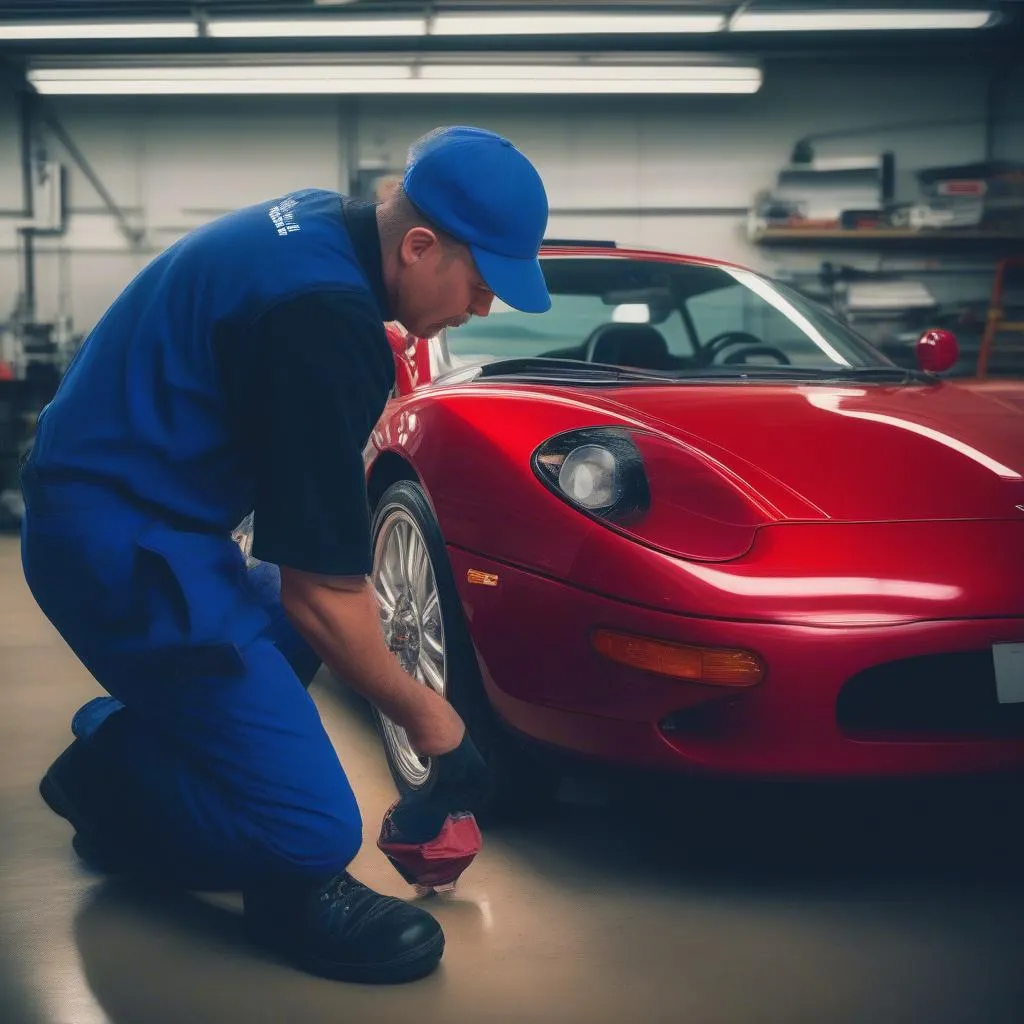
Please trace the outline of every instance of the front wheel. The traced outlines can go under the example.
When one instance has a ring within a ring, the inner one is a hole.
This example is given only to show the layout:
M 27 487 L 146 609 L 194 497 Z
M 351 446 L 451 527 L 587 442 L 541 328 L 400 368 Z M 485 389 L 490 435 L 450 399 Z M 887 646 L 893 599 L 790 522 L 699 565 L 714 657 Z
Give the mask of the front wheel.
M 494 818 L 538 807 L 553 795 L 556 776 L 507 735 L 487 701 L 440 528 L 421 487 L 413 481 L 399 481 L 385 492 L 375 512 L 372 532 L 374 551 L 371 579 L 378 601 L 385 640 L 408 674 L 447 699 L 461 716 L 472 739 L 487 762 L 495 780 L 493 800 L 480 816 Z M 430 791 L 436 776 L 434 760 L 417 755 L 403 729 L 374 709 L 390 770 L 400 792 Z

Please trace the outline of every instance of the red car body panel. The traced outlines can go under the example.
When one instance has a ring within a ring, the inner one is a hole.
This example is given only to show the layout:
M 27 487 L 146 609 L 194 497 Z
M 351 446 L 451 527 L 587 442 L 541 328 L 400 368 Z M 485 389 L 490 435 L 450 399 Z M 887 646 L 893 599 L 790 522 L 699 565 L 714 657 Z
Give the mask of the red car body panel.
M 915 722 L 913 691 L 873 675 L 898 662 L 908 674 L 935 671 L 933 659 L 965 659 L 976 685 L 950 674 L 942 686 L 993 687 L 991 645 L 1024 641 L 1024 386 L 1007 382 L 838 385 L 738 382 L 604 387 L 548 386 L 503 382 L 426 385 L 425 346 L 394 335 L 400 394 L 386 408 L 366 454 L 368 477 L 399 459 L 423 486 L 440 523 L 490 702 L 507 724 L 536 740 L 613 762 L 659 769 L 735 774 L 828 776 L 953 773 L 1024 768 L 1024 728 L 1006 731 L 979 716 L 930 725 L 927 707 Z M 530 460 L 538 446 L 561 431 L 605 425 L 635 430 L 650 480 L 652 513 L 632 528 L 595 521 L 553 493 L 536 476 Z M 750 650 L 768 667 L 762 683 L 742 690 L 686 681 L 620 665 L 595 652 L 591 636 L 598 627 L 684 644 Z M 884 707 L 890 696 L 903 716 L 877 728 L 855 707 Z M 615 255 L 684 263 L 688 257 L 617 251 Z M 467 582 L 470 568 L 497 576 L 496 587 Z
M 954 738 L 920 735 L 874 737 L 868 732 L 846 734 L 837 721 L 836 692 L 849 677 L 881 661 L 914 657 L 923 650 L 972 651 L 1022 636 L 1021 619 L 916 622 L 898 625 L 835 628 L 743 622 L 673 615 L 622 603 L 454 550 L 451 557 L 460 581 L 469 567 L 497 573 L 502 583 L 496 588 L 461 586 L 490 701 L 508 724 L 537 739 L 587 755 L 653 769 L 697 770 L 722 774 L 831 776 L 918 774 L 998 770 L 1022 764 L 1021 739 L 997 740 L 963 734 Z M 770 667 L 762 685 L 738 692 L 665 678 L 616 665 L 597 655 L 587 640 L 594 625 L 607 625 L 637 634 L 725 647 L 742 646 L 757 652 Z M 689 709 L 696 711 L 690 725 L 667 733 L 658 726 L 668 715 Z

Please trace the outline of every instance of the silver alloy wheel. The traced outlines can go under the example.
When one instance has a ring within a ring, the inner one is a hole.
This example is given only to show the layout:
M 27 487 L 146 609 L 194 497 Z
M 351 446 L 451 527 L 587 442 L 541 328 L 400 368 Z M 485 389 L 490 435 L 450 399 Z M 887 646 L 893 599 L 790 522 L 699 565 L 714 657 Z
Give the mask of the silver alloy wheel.
M 378 601 L 385 641 L 408 673 L 444 697 L 446 693 L 446 665 L 444 631 L 439 594 L 424 537 L 414 519 L 401 507 L 395 506 L 386 514 L 376 541 L 371 581 Z M 416 754 L 403 729 L 381 714 L 384 738 L 393 764 L 404 781 L 412 788 L 421 788 L 430 774 L 430 761 Z

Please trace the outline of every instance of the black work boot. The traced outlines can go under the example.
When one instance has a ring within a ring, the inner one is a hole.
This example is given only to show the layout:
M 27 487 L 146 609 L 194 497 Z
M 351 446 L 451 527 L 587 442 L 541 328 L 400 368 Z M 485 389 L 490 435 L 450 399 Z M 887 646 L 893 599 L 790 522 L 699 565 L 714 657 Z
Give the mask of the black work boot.
M 251 939 L 311 973 L 337 980 L 384 984 L 407 982 L 427 975 L 438 965 L 444 951 L 444 936 L 440 925 L 428 912 L 401 900 L 379 894 L 342 872 L 320 887 L 250 890 L 243 893 L 246 930 Z
M 110 874 L 118 874 L 129 870 L 131 860 L 110 841 L 101 808 L 109 799 L 109 789 L 95 757 L 81 739 L 75 739 L 52 764 L 40 781 L 39 790 L 43 799 L 52 811 L 69 822 L 76 831 L 72 844 L 77 854 L 91 869 Z

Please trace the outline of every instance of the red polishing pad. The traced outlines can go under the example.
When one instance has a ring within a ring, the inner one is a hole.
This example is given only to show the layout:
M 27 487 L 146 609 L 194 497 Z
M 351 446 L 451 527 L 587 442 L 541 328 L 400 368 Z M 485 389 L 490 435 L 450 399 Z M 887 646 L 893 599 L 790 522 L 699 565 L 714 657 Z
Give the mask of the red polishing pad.
M 424 843 L 415 844 L 402 841 L 390 817 L 396 803 L 385 816 L 377 845 L 407 882 L 413 885 L 430 888 L 453 885 L 471 863 L 482 847 L 482 836 L 474 816 L 467 811 L 449 815 L 435 838 Z

